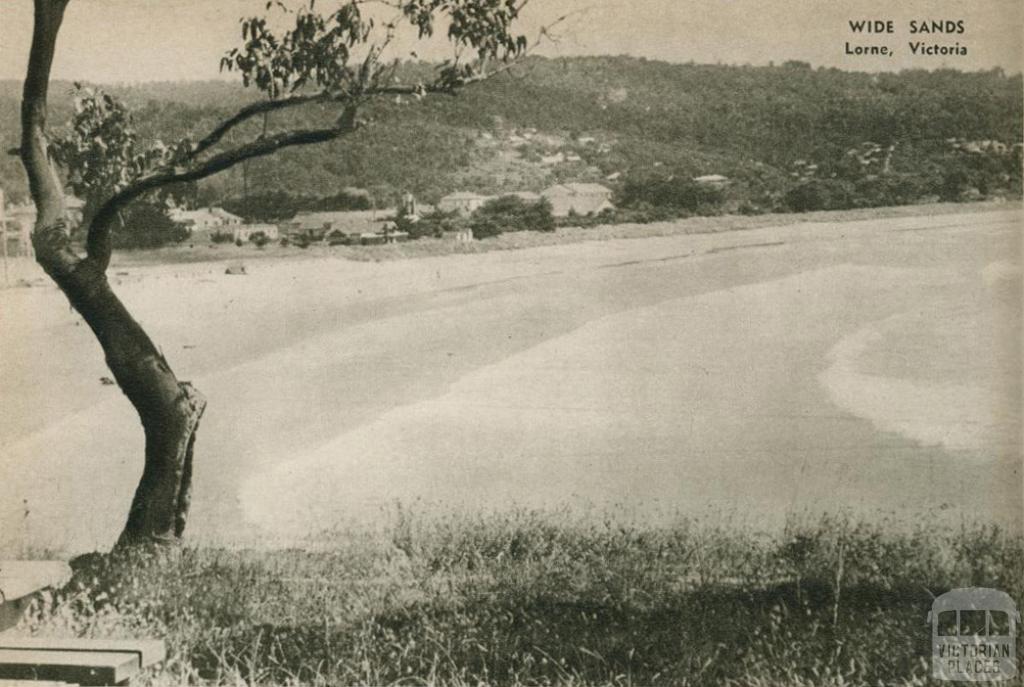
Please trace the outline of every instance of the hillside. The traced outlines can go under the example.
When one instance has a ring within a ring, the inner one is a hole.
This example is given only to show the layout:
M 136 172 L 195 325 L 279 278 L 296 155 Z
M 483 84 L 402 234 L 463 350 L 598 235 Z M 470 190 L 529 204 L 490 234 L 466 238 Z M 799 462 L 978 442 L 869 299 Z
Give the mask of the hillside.
M 810 68 L 800 62 L 771 67 L 680 65 L 622 56 L 561 59 L 533 58 L 517 70 L 453 97 L 437 97 L 421 103 L 388 101 L 375 105 L 368 114 L 373 123 L 352 137 L 320 147 L 286 151 L 203 183 L 199 197 L 209 201 L 276 190 L 307 196 L 329 196 L 348 186 L 369 188 L 382 204 L 407 189 L 428 203 L 457 188 L 492 193 L 504 190 L 537 190 L 556 180 L 602 180 L 609 176 L 724 174 L 741 183 L 751 196 L 783 194 L 792 183 L 795 162 L 806 161 L 828 171 L 841 163 L 846 152 L 867 141 L 895 148 L 890 160 L 894 173 L 937 174 L 950 160 L 950 139 L 1000 142 L 1009 146 L 1022 140 L 1022 80 L 998 71 L 966 73 L 951 70 L 872 74 Z M 206 130 L 220 117 L 255 97 L 238 86 L 221 82 L 187 82 L 109 87 L 137 110 L 136 123 L 145 134 L 166 139 Z M 0 136 L 5 149 L 17 145 L 18 83 L 0 81 Z M 7 155 L 0 164 L 0 183 L 10 197 L 24 198 L 26 184 L 17 159 Z M 57 126 L 69 118 L 71 85 L 63 81 L 54 85 L 52 122 Z M 1014 193 L 1020 184 L 1010 159 L 997 176 Z M 307 123 L 325 115 L 313 108 L 294 117 Z

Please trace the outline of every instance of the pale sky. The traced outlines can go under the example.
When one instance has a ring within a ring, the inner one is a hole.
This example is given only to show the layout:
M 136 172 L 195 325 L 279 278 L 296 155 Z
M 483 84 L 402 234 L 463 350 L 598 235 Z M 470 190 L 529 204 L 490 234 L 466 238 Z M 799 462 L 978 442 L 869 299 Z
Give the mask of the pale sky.
M 525 28 L 536 28 L 569 11 L 574 14 L 560 29 L 561 40 L 537 52 L 548 55 L 626 54 L 677 62 L 763 64 L 793 59 L 851 70 L 888 70 L 949 67 L 972 70 L 1001 66 L 1009 72 L 1021 71 L 1024 3 L 1019 0 L 610 0 L 530 0 Z M 239 17 L 263 12 L 266 0 L 71 0 L 63 27 L 53 77 L 108 82 L 209 79 L 218 77 L 219 56 L 239 42 Z M 0 0 L 0 78 L 23 78 L 31 34 L 32 0 Z M 964 20 L 965 33 L 953 36 L 909 36 L 909 20 Z M 913 56 L 907 43 L 917 39 L 951 45 L 959 43 L 969 51 L 964 57 Z M 849 19 L 893 19 L 897 33 L 891 36 L 857 36 L 848 28 Z M 847 41 L 891 46 L 894 57 L 856 57 L 844 55 Z M 436 47 L 417 50 L 424 58 L 441 55 Z M 401 46 L 405 51 L 412 47 L 411 39 Z M 332 0 L 320 0 L 327 7 Z

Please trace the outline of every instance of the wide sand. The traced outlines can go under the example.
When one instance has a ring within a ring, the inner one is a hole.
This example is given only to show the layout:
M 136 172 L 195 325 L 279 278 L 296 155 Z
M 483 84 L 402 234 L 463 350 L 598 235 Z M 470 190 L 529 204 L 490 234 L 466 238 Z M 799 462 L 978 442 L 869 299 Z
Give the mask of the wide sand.
M 396 502 L 422 509 L 572 506 L 649 519 L 715 511 L 771 527 L 793 513 L 836 509 L 917 517 L 964 515 L 1020 526 L 1022 496 L 1020 416 L 1021 213 L 1005 212 L 775 227 L 715 235 L 619 240 L 375 264 L 329 259 L 251 262 L 248 276 L 225 276 L 223 263 L 132 268 L 112 275 L 125 301 L 159 343 L 181 378 L 192 380 L 211 400 L 199 437 L 192 533 L 199 541 L 285 543 L 344 523 L 373 521 Z M 107 371 L 91 334 L 57 291 L 49 286 L 0 290 L 0 547 L 47 546 L 76 550 L 107 545 L 116 537 L 141 468 L 142 436 L 137 420 L 116 386 L 100 384 Z

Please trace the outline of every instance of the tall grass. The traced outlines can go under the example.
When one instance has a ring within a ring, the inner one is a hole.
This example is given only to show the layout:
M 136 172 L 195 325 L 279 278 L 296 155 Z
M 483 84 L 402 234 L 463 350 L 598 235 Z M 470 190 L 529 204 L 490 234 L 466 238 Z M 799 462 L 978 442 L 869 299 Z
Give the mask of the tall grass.
M 988 524 L 941 528 L 854 520 L 840 515 L 791 524 L 772 536 L 704 520 L 659 526 L 573 519 L 567 515 L 524 511 L 502 515 L 417 518 L 405 511 L 385 531 L 336 534 L 320 551 L 195 549 L 125 556 L 91 555 L 76 561 L 74 583 L 36 605 L 20 631 L 48 635 L 161 637 L 167 641 L 170 659 L 147 679 L 155 683 L 272 684 L 623 684 L 832 685 L 927 684 L 930 629 L 925 620 L 933 596 L 957 586 L 993 586 L 1024 598 L 1024 541 Z

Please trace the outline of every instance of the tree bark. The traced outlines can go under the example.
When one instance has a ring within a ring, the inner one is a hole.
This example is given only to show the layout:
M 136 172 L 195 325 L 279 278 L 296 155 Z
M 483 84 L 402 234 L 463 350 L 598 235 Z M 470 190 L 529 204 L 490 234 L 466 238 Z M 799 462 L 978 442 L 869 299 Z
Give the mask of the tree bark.
M 68 0 L 35 0 L 35 27 L 23 95 L 21 156 L 29 179 L 30 191 L 37 208 L 37 219 L 32 236 L 38 262 L 59 287 L 93 331 L 104 352 L 108 368 L 139 414 L 146 440 L 144 469 L 118 547 L 179 542 L 185 529 L 190 502 L 193 452 L 196 433 L 206 400 L 188 382 L 179 382 L 160 352 L 111 289 L 105 273 L 106 261 L 79 257 L 72 248 L 64 218 L 63 186 L 47 155 L 46 120 L 48 82 L 57 36 Z

